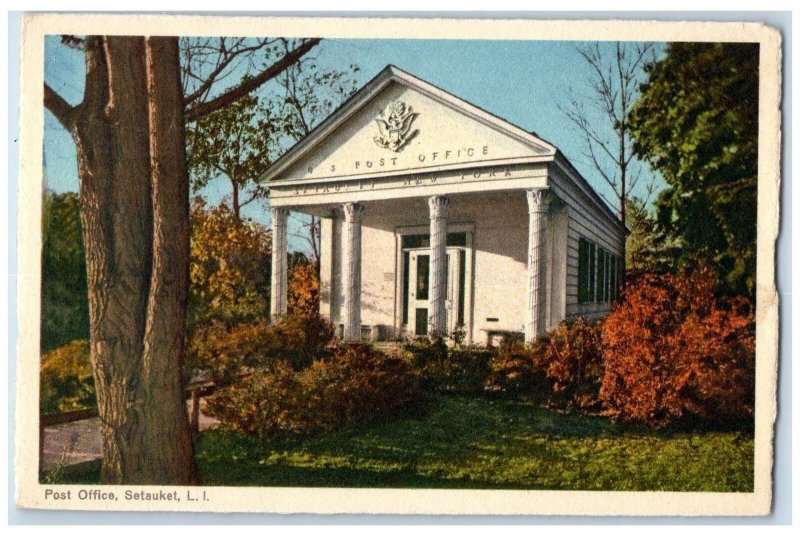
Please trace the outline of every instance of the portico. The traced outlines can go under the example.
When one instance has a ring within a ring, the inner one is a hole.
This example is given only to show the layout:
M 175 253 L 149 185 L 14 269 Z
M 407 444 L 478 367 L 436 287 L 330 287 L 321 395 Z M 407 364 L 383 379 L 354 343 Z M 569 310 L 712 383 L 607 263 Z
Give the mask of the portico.
M 468 341 L 493 344 L 493 337 L 520 332 L 529 341 L 570 316 L 597 316 L 606 313 L 614 297 L 623 233 L 621 222 L 555 147 L 535 136 L 398 69 L 389 66 L 269 169 L 263 178 L 269 185 L 272 210 L 273 255 L 272 310 L 277 317 L 286 313 L 286 215 L 292 210 L 322 217 L 321 312 L 340 328 L 343 340 L 411 338 L 462 331 Z

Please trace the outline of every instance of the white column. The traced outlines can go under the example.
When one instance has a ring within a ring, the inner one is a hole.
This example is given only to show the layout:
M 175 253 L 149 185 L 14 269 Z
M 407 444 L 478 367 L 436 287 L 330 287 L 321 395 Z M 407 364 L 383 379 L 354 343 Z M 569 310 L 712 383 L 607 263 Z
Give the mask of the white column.
M 274 321 L 287 313 L 287 258 L 288 240 L 287 229 L 288 209 L 274 206 L 271 210 L 272 220 L 272 262 L 271 285 L 271 313 Z
M 546 264 L 547 260 L 545 242 L 547 215 L 549 203 L 547 188 L 538 188 L 527 191 L 529 220 L 528 261 L 527 275 L 528 279 L 528 305 L 526 313 L 525 338 L 527 342 L 533 342 L 537 337 L 545 332 L 546 308 Z
M 429 198 L 430 220 L 430 280 L 429 299 L 430 303 L 429 312 L 429 335 L 436 335 L 443 336 L 447 334 L 446 304 L 447 266 L 446 252 L 447 230 L 447 215 L 450 199 L 444 196 L 434 196 Z
M 344 221 L 343 232 L 345 245 L 342 257 L 343 298 L 342 313 L 344 327 L 343 336 L 344 341 L 358 341 L 361 337 L 360 301 L 361 287 L 361 224 L 365 207 L 359 203 L 347 203 L 343 205 Z

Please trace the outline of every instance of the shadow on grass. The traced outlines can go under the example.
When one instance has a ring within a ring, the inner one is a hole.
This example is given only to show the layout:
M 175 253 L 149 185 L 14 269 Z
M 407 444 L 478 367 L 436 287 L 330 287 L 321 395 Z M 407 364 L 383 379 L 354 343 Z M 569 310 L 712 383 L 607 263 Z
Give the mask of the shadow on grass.
M 424 409 L 395 419 L 382 418 L 352 423 L 313 437 L 269 441 L 211 429 L 199 435 L 195 446 L 197 462 L 205 485 L 249 486 L 411 488 L 615 490 L 750 491 L 753 485 L 753 437 L 745 432 L 703 431 L 653 431 L 645 428 L 619 425 L 605 417 L 562 414 L 528 403 L 499 398 L 435 396 Z M 86 483 L 100 477 L 98 471 L 64 476 L 67 481 Z

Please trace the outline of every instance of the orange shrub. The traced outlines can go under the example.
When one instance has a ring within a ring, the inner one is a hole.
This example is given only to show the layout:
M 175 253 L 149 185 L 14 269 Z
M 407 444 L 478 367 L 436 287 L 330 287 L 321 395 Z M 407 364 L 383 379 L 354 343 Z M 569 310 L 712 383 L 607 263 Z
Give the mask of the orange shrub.
M 206 400 L 204 412 L 220 420 L 226 428 L 242 433 L 254 435 L 274 436 L 282 433 L 303 432 L 306 427 L 298 412 L 303 403 L 303 393 L 295 371 L 286 363 L 276 362 L 271 365 L 268 372 L 259 372 L 245 378 L 232 385 L 218 391 Z
M 208 399 L 206 412 L 219 419 L 228 428 L 240 432 L 267 437 L 307 434 L 327 429 L 352 419 L 373 417 L 402 409 L 419 399 L 421 393 L 416 378 L 405 360 L 386 356 L 365 345 L 350 345 L 338 349 L 329 359 L 316 361 L 308 368 L 298 371 L 282 363 L 276 363 L 267 370 L 258 372 L 234 385 L 219 391 Z
M 539 338 L 530 347 L 515 341 L 504 342 L 490 362 L 490 371 L 486 389 L 546 402 L 550 406 L 565 409 L 593 410 L 599 407 L 599 392 L 603 369 L 599 325 L 589 323 L 580 318 L 573 322 L 565 322 Z
M 752 417 L 754 398 L 754 318 L 748 303 L 740 299 L 721 300 L 714 296 L 715 278 L 709 267 L 701 266 L 693 271 L 674 275 L 645 275 L 627 285 L 621 301 L 604 323 L 602 337 L 605 348 L 605 369 L 600 396 L 610 411 L 621 420 L 642 422 L 657 427 L 699 419 L 713 422 L 736 421 Z
M 288 279 L 287 302 L 289 314 L 300 317 L 311 317 L 319 315 L 320 290 L 319 278 L 317 272 L 317 265 L 314 263 L 302 263 L 297 265 L 292 269 Z
M 273 327 L 266 322 L 249 324 L 229 324 L 215 320 L 207 325 L 194 331 L 189 338 L 186 365 L 188 369 L 208 373 L 216 383 L 223 385 L 230 383 L 236 375 L 246 369 L 259 366 L 267 362 L 274 344 L 272 333 Z
M 603 358 L 601 346 L 601 325 L 597 323 L 592 324 L 579 317 L 576 321 L 570 323 L 564 322 L 544 336 L 539 338 L 532 348 L 533 359 L 536 368 L 543 372 L 549 384 L 549 405 L 568 409 L 593 410 L 600 407 L 599 392 L 603 374 Z

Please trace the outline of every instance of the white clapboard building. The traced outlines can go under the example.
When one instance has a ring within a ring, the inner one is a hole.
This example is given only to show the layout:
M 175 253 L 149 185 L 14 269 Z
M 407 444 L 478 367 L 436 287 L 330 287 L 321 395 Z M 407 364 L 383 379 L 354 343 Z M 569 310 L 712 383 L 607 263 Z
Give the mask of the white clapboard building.
M 345 340 L 393 340 L 462 330 L 467 341 L 492 344 L 500 337 L 517 332 L 530 340 L 566 319 L 582 316 L 594 319 L 607 313 L 616 297 L 625 229 L 620 220 L 556 147 L 534 135 L 393 66 L 388 66 L 278 161 L 261 178 L 270 190 L 273 238 L 272 312 L 278 316 L 286 312 L 287 270 L 287 216 L 291 210 L 321 217 L 321 313 L 330 318 Z

